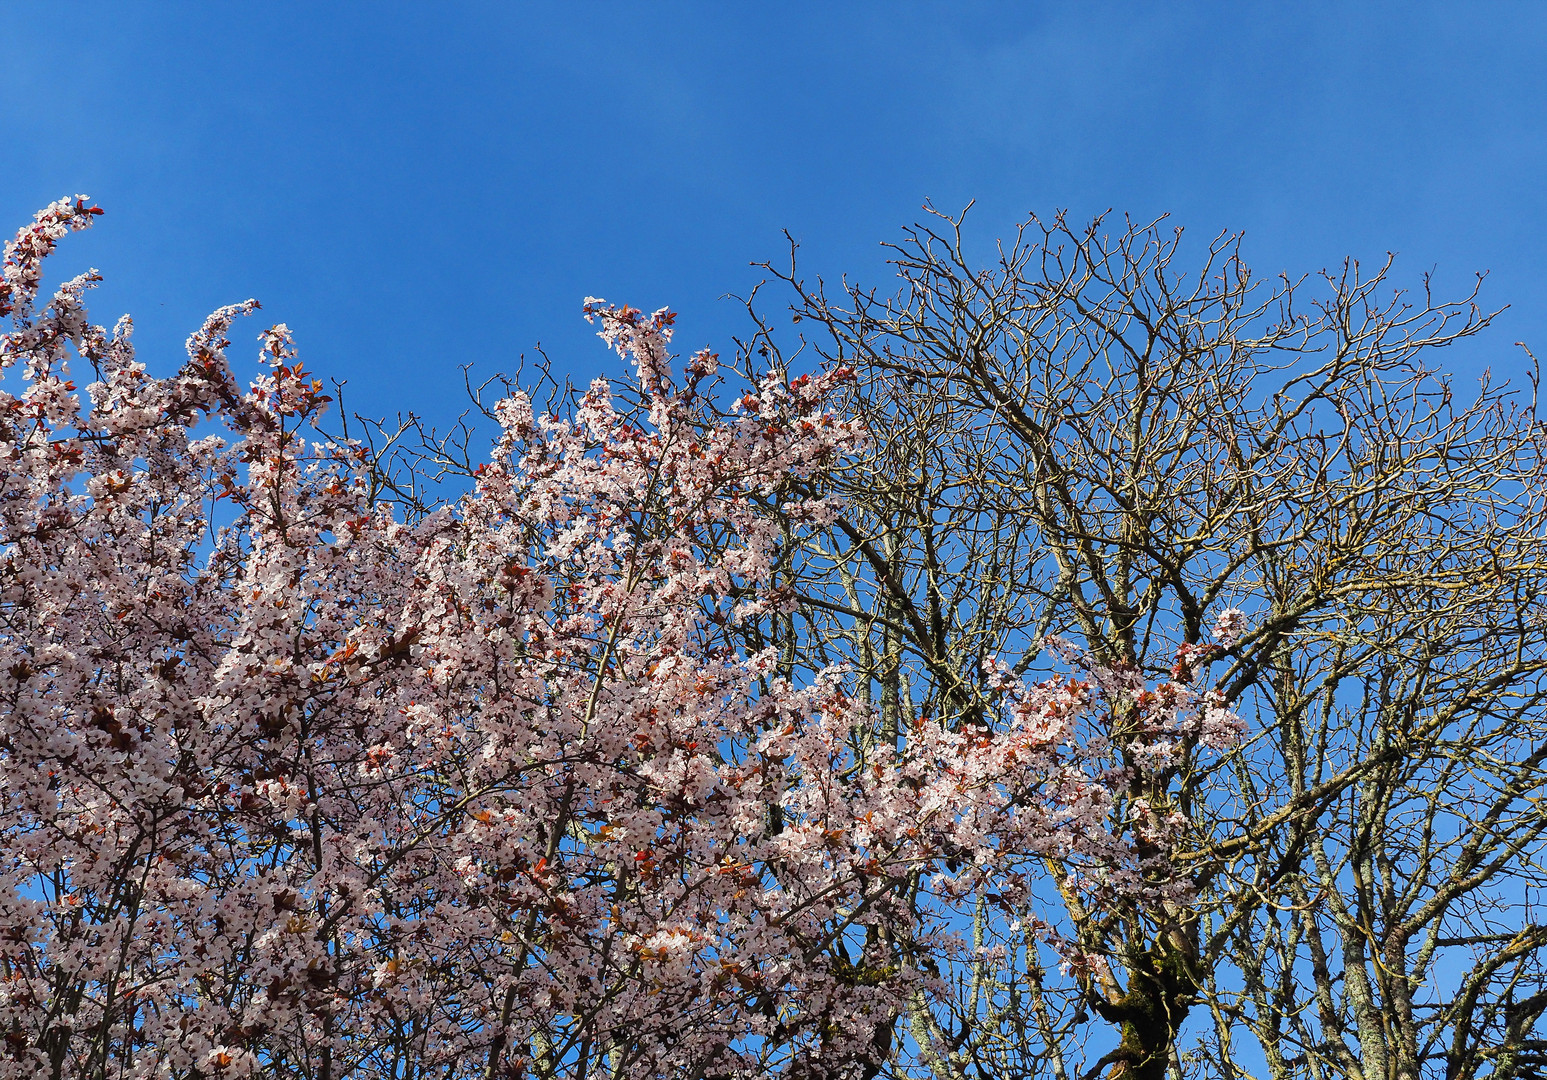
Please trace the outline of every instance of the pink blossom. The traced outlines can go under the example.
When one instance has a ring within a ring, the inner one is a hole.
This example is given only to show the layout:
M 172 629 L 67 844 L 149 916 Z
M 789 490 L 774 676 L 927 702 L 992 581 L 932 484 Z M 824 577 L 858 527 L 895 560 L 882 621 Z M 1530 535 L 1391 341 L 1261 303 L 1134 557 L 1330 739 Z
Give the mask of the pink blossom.
M 1246 613 L 1238 609 L 1230 608 L 1221 612 L 1217 618 L 1213 631 L 1213 637 L 1222 649 L 1232 649 L 1247 631 Z

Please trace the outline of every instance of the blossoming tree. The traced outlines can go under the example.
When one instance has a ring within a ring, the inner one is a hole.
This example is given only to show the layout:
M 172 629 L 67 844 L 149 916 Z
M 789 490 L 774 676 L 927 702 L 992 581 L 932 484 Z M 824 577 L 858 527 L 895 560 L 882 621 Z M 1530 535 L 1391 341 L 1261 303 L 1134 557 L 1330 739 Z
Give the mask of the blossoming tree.
M 855 737 L 874 728 L 842 668 L 792 686 L 768 651 L 740 652 L 733 628 L 786 602 L 770 579 L 790 527 L 821 527 L 833 508 L 787 492 L 854 448 L 864 432 L 828 408 L 845 369 L 794 378 L 770 371 L 726 412 L 715 407 L 716 357 L 694 354 L 679 381 L 670 369 L 671 316 L 587 302 L 604 338 L 632 363 L 640 411 L 617 407 L 606 381 L 595 382 L 566 417 L 539 415 L 520 392 L 495 407 L 501 433 L 468 492 L 411 524 L 371 498 L 367 453 L 314 427 L 329 398 L 298 361 L 284 325 L 261 334 L 264 373 L 244 389 L 227 364 L 228 333 L 256 302 L 220 309 L 188 341 L 188 361 L 170 378 L 152 378 L 134 356 L 127 318 L 110 333 L 89 323 L 82 299 L 95 273 L 69 280 L 38 310 L 42 264 L 59 240 L 100 213 L 82 198 L 52 204 L 6 248 L 0 304 L 12 327 L 0 340 L 0 959 L 0 1077 L 714 1077 L 871 1075 L 909 1050 L 894 1035 L 897 1016 L 934 987 L 937 957 L 964 952 L 952 911 L 1025 888 L 1024 865 L 1050 853 L 1086 870 L 1074 883 L 1090 903 L 1186 904 L 1163 859 L 1170 819 L 1120 798 L 1135 775 L 1111 764 L 1113 739 L 1159 770 L 1182 747 L 1227 745 L 1237 721 L 1194 681 L 1218 646 L 1184 651 L 1174 681 L 1148 690 L 1130 672 L 1089 665 L 1075 677 L 1028 686 L 997 665 L 976 673 L 999 712 L 967 725 L 922 721 L 886 746 Z

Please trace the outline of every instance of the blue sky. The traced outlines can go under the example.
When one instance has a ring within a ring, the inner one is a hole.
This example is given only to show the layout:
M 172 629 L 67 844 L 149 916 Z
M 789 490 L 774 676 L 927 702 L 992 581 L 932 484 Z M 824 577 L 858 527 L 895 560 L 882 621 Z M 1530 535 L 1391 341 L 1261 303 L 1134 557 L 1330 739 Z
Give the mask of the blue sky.
M 163 373 L 181 362 L 181 341 L 211 307 L 256 295 L 268 320 L 289 322 L 310 368 L 349 379 L 354 404 L 376 413 L 407 406 L 446 418 L 458 408 L 461 363 L 492 373 L 541 340 L 562 370 L 584 380 L 611 363 L 578 314 L 586 294 L 681 311 L 679 347 L 724 346 L 744 324 L 726 295 L 756 282 L 748 262 L 781 256 L 784 228 L 800 239 L 808 272 L 886 283 L 878 241 L 894 238 L 926 199 L 947 210 L 977 199 L 973 226 L 985 237 L 1007 232 L 1029 211 L 1168 213 L 1195 234 L 1245 229 L 1247 262 L 1261 274 L 1313 271 L 1351 254 L 1371 261 L 1397 250 L 1405 282 L 1433 266 L 1443 289 L 1490 270 L 1485 299 L 1512 307 L 1485 340 L 1445 360 L 1461 376 L 1520 369 L 1519 338 L 1547 354 L 1547 257 L 1543 256 L 1547 6 L 1523 3 L 1215 4 L 560 4 L 12 3 L 0 11 L 6 69 L 0 204 L 7 233 L 56 196 L 85 191 L 108 210 L 92 233 L 70 239 L 59 268 L 99 267 L 108 279 L 92 301 L 97 322 L 135 314 L 143 359 Z

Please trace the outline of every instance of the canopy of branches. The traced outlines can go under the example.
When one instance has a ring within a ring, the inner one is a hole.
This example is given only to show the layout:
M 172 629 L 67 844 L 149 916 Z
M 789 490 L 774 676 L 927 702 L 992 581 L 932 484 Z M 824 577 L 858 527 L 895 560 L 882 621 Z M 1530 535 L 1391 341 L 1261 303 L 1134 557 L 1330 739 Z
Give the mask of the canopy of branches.
M 110 333 L 86 318 L 87 274 L 38 299 L 44 258 L 99 212 L 80 198 L 50 205 L 5 248 L 0 355 L 0 1077 L 612 1078 L 1237 1076 L 1390 1078 L 1530 1076 L 1547 1063 L 1544 927 L 1534 908 L 1543 818 L 1543 469 L 1533 403 L 1489 382 L 1465 399 L 1428 365 L 1429 354 L 1488 325 L 1472 301 L 1410 300 L 1352 264 L 1316 283 L 1255 284 L 1226 237 L 1183 272 L 1180 233 L 1030 222 L 985 271 L 964 252 L 958 219 L 917 227 L 895 250 L 901 293 L 826 292 L 780 269 L 813 370 L 792 375 L 787 333 L 760 313 L 735 362 L 670 355 L 673 317 L 587 300 L 585 314 L 634 371 L 534 407 L 528 386 L 476 404 L 498 429 L 488 454 L 422 430 L 323 419 L 334 398 L 302 366 L 284 325 L 262 332 L 262 374 L 243 387 L 225 354 L 252 301 L 211 315 L 174 376 L 154 379 L 134 357 L 127 319 Z M 425 484 L 456 474 L 466 490 L 430 499 Z

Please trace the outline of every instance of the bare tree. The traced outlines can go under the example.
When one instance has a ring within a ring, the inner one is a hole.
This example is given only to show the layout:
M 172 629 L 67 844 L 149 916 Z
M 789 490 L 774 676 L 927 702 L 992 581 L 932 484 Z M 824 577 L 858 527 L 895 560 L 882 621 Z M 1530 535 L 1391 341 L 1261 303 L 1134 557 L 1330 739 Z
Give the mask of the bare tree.
M 920 714 L 989 724 L 994 704 L 978 673 L 994 653 L 1030 674 L 1051 666 L 1040 643 L 1052 633 L 1074 639 L 1104 663 L 1157 675 L 1229 605 L 1246 610 L 1252 631 L 1214 666 L 1220 689 L 1251 726 L 1245 745 L 1221 759 L 1189 754 L 1177 768 L 1136 781 L 1119 815 L 1161 814 L 1179 823 L 1181 840 L 1153 853 L 1198 899 L 1141 910 L 1087 910 L 1068 887 L 1069 867 L 1049 859 L 1039 895 L 1011 904 L 980 903 L 962 925 L 977 950 L 938 974 L 954 991 L 895 1018 L 896 1074 L 996 1078 L 1192 1075 L 1359 1078 L 1536 1076 L 1546 1067 L 1547 923 L 1536 905 L 1544 816 L 1547 506 L 1535 398 L 1487 378 L 1465 396 L 1433 365 L 1432 354 L 1489 326 L 1472 293 L 1452 302 L 1395 289 L 1389 260 L 1371 272 L 1352 262 L 1307 280 L 1254 281 L 1232 235 L 1192 248 L 1161 225 L 1029 221 L 984 269 L 966 252 L 960 218 L 934 217 L 892 248 L 902 290 L 889 298 L 848 284 L 832 297 L 788 268 L 768 267 L 791 291 L 803 346 L 858 371 L 854 402 L 874 434 L 871 450 L 836 481 L 849 507 L 819 541 L 787 548 L 781 576 L 799 606 L 752 629 L 759 641 L 780 641 L 791 672 L 846 660 L 879 709 L 876 729 L 855 733 L 856 751 L 902 738 Z M 777 356 L 786 338 L 751 302 L 757 330 L 743 349 Z M 1060 958 L 1038 919 L 1079 944 Z

